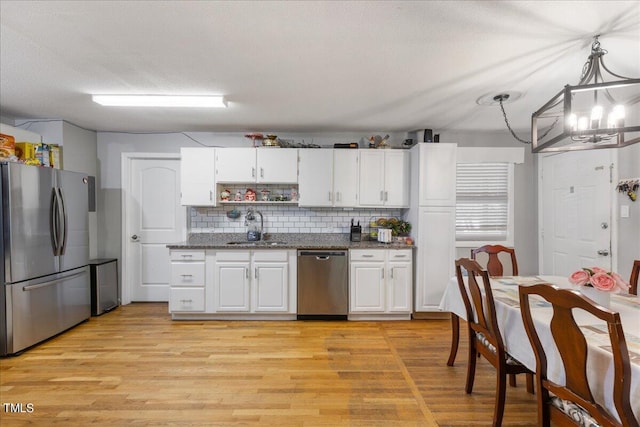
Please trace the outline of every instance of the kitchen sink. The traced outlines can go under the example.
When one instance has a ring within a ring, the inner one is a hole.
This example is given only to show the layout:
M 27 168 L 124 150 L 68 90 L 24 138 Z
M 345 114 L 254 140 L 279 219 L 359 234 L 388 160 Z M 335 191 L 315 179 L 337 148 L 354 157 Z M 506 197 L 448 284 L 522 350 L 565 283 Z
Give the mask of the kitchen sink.
M 286 242 L 276 241 L 230 241 L 232 242 L 227 242 L 226 245 L 230 245 L 253 246 L 265 247 L 278 246 L 287 245 L 287 243 Z

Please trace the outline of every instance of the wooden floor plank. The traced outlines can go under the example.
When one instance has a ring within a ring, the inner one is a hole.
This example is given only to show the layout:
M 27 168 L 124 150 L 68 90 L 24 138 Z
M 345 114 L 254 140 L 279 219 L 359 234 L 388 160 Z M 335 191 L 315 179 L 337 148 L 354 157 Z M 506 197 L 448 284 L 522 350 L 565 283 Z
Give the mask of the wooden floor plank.
M 380 322 L 266 321 L 171 321 L 165 304 L 157 303 L 129 304 L 84 323 L 16 357 L 0 359 L 0 419 L 2 426 L 85 426 L 89 425 L 178 426 L 461 426 L 491 426 L 495 393 L 495 370 L 483 361 L 479 361 L 474 391 L 470 396 L 464 393 L 466 369 L 466 346 L 462 342 L 455 367 L 446 366 L 450 340 L 449 322 L 445 320 L 423 320 Z M 508 387 L 503 426 L 534 427 L 536 414 L 535 399 L 522 384 L 515 388 Z M 33 412 L 13 412 L 5 409 L 6 404 L 33 404 Z

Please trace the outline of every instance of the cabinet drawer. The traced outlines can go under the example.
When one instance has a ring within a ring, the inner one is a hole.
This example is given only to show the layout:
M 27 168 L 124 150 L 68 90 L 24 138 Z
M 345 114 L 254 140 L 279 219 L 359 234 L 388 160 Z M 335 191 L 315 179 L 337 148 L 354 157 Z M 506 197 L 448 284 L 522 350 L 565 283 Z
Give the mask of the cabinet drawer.
M 215 255 L 217 261 L 239 261 L 237 262 L 244 261 L 250 261 L 250 252 L 247 250 L 231 250 L 227 251 L 217 251 Z
M 350 261 L 385 261 L 385 249 L 357 249 L 355 250 L 350 250 Z
M 205 257 L 205 252 L 196 250 L 172 250 L 170 254 L 171 261 L 204 261 Z
M 272 250 L 269 249 L 265 250 L 258 250 L 254 251 L 253 256 L 254 261 L 287 261 L 287 251 Z
M 173 262 L 171 265 L 171 286 L 204 286 L 205 280 L 205 264 L 202 262 Z
M 412 250 L 389 250 L 388 255 L 388 260 L 391 261 L 404 261 L 408 262 L 412 261 Z
M 205 308 L 205 297 L 204 288 L 179 288 L 181 289 L 170 288 L 169 312 L 203 312 Z

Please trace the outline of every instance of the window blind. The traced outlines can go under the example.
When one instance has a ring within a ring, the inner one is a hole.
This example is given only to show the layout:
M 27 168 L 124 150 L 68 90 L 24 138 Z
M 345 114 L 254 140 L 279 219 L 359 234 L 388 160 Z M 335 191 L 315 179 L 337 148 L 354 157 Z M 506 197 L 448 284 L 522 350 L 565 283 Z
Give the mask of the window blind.
M 498 241 L 507 239 L 509 211 L 509 163 L 457 163 L 456 204 L 456 241 Z

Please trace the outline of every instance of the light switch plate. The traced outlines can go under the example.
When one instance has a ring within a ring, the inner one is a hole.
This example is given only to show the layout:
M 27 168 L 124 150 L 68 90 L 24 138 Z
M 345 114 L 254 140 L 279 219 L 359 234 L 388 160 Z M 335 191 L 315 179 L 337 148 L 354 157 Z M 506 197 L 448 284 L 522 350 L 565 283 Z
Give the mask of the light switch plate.
M 621 205 L 620 208 L 620 217 L 623 218 L 629 218 L 629 206 L 627 205 Z

